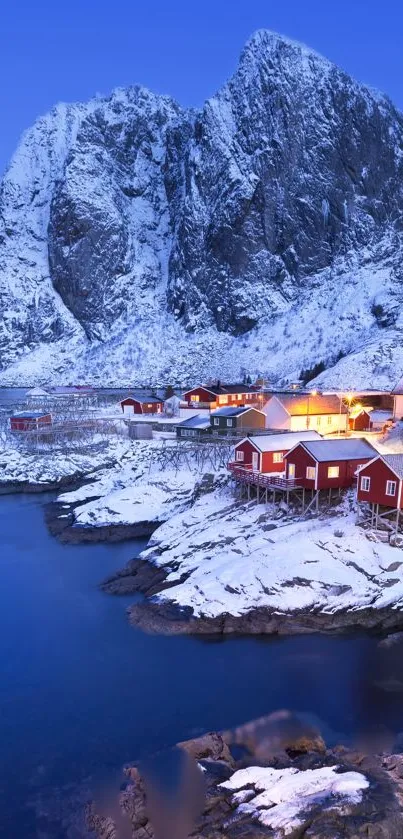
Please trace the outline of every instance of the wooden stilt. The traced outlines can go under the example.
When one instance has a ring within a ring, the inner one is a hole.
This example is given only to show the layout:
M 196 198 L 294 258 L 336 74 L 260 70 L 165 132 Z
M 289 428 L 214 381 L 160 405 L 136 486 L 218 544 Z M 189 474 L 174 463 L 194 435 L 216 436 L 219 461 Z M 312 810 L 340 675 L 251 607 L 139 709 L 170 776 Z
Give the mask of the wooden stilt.
M 330 505 L 332 495 L 332 491 L 330 487 L 329 489 L 328 496 L 328 502 Z
M 304 513 L 305 507 L 305 488 L 303 488 L 302 493 L 302 510 Z
M 398 532 L 399 526 L 400 513 L 400 509 L 398 507 L 396 514 L 396 533 Z
M 319 509 L 319 489 L 316 494 L 316 511 L 320 510 Z

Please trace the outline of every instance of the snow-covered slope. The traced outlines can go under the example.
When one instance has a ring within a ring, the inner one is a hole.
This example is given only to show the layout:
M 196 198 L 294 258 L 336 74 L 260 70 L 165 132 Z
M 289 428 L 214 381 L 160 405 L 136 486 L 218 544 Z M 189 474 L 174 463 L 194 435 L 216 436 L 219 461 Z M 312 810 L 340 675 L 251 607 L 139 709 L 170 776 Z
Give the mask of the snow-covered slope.
M 266 31 L 259 31 L 248 41 L 232 79 L 199 111 L 185 111 L 170 99 L 137 87 L 116 90 L 110 97 L 95 99 L 84 105 L 59 106 L 25 134 L 5 176 L 0 194 L 0 343 L 2 382 L 84 378 L 105 382 L 182 381 L 209 376 L 237 378 L 242 370 L 263 372 L 276 381 L 294 379 L 320 361 L 331 369 L 320 381 L 328 386 L 351 375 L 350 384 L 394 383 L 400 375 L 400 313 L 402 301 L 403 118 L 387 98 L 359 84 L 322 57 L 303 46 Z

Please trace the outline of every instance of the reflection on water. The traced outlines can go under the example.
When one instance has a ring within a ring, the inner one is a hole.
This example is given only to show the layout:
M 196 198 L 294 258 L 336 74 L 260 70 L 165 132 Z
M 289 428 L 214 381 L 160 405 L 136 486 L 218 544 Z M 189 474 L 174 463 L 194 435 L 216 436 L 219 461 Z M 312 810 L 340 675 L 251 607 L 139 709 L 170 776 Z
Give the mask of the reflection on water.
M 400 694 L 390 693 L 372 706 L 360 684 L 375 653 L 376 639 L 309 636 L 287 639 L 236 639 L 214 642 L 183 637 L 173 638 L 146 636 L 128 625 L 124 609 L 134 598 L 113 598 L 98 591 L 96 584 L 141 550 L 143 543 L 73 546 L 60 544 L 49 536 L 43 523 L 43 496 L 13 496 L 0 498 L 1 567 L 0 608 L 0 775 L 4 804 L 1 809 L 5 823 L 2 836 L 36 836 L 32 812 L 24 809 L 24 803 L 35 793 L 51 785 L 62 785 L 119 768 L 123 763 L 209 730 L 228 728 L 282 707 L 305 713 L 312 722 L 319 720 L 324 738 L 329 744 L 356 735 L 363 720 L 389 723 L 397 732 L 402 728 Z

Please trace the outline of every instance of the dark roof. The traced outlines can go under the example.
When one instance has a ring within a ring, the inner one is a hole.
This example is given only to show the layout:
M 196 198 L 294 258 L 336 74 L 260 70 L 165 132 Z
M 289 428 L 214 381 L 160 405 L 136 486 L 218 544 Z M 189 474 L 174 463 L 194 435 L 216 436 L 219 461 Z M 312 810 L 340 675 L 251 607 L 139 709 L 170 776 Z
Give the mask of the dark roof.
M 33 419 L 37 419 L 49 415 L 49 411 L 24 411 L 16 413 L 12 417 L 12 419 L 17 418 Z
M 377 453 L 373 446 L 365 440 L 360 438 L 339 438 L 334 440 L 307 441 L 300 444 L 308 451 L 317 462 L 321 462 L 345 460 L 356 460 L 373 458 Z
M 208 384 L 197 385 L 183 392 L 188 393 L 199 388 L 201 388 L 215 395 L 219 395 L 243 393 L 259 393 L 260 389 L 259 387 L 242 383 L 238 384 L 233 384 L 207 385 Z
M 162 403 L 163 399 L 157 396 L 153 395 L 147 396 L 149 397 L 140 396 L 128 395 L 121 400 L 121 402 L 125 402 L 129 399 L 141 403 Z
M 227 406 L 229 407 L 223 407 L 212 411 L 210 416 L 215 417 L 235 417 L 249 411 L 258 409 L 249 406 L 245 406 L 233 407 Z
M 382 458 L 385 462 L 394 472 L 400 479 L 403 479 L 403 454 L 391 454 L 387 455 L 382 455 Z
M 336 395 L 306 394 L 294 393 L 296 394 L 274 394 L 291 416 L 319 415 L 334 414 L 342 413 L 347 414 L 348 410 L 345 404 Z
M 201 416 L 197 415 L 189 418 L 179 423 L 177 427 L 198 428 L 202 429 L 205 428 L 210 428 L 210 420 L 209 416 Z

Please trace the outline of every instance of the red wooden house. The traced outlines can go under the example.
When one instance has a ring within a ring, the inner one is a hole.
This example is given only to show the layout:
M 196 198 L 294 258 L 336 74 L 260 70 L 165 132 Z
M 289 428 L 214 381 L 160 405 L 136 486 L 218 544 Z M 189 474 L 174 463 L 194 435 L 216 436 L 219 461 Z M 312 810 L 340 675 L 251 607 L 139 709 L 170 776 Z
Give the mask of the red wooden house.
M 38 411 L 22 411 L 10 417 L 10 427 L 12 431 L 27 431 L 39 429 L 43 426 L 47 426 L 52 424 L 52 417 L 50 413 L 45 413 Z
M 403 480 L 403 454 L 391 454 L 383 455 L 379 454 L 358 470 L 357 501 L 402 510 L 403 500 L 402 486 Z
M 143 397 L 139 397 L 129 396 L 121 401 L 120 403 L 123 413 L 128 416 L 136 414 L 160 414 L 163 410 L 163 400 L 155 396 Z
M 350 415 L 349 422 L 350 430 L 359 431 L 363 431 L 382 432 L 393 423 L 392 411 L 374 409 L 369 407 L 364 408 Z
M 235 466 L 242 467 L 263 473 L 282 473 L 284 469 L 284 458 L 288 451 L 302 440 L 318 440 L 322 439 L 316 431 L 306 431 L 304 432 L 270 434 L 258 436 L 251 436 L 243 439 L 234 447 L 234 458 L 229 467 Z
M 260 396 L 260 388 L 257 386 L 241 384 L 232 384 L 222 385 L 218 382 L 217 385 L 200 385 L 184 393 L 183 397 L 190 407 L 199 407 L 204 404 L 212 409 L 219 406 L 241 406 L 248 405 L 252 406 L 258 403 Z
M 339 439 L 301 442 L 288 452 L 285 458 L 286 466 L 286 478 L 294 480 L 300 486 L 306 489 L 317 490 L 346 488 L 354 484 L 357 469 L 365 463 L 373 459 L 376 450 L 365 440 L 357 438 L 341 438 Z

